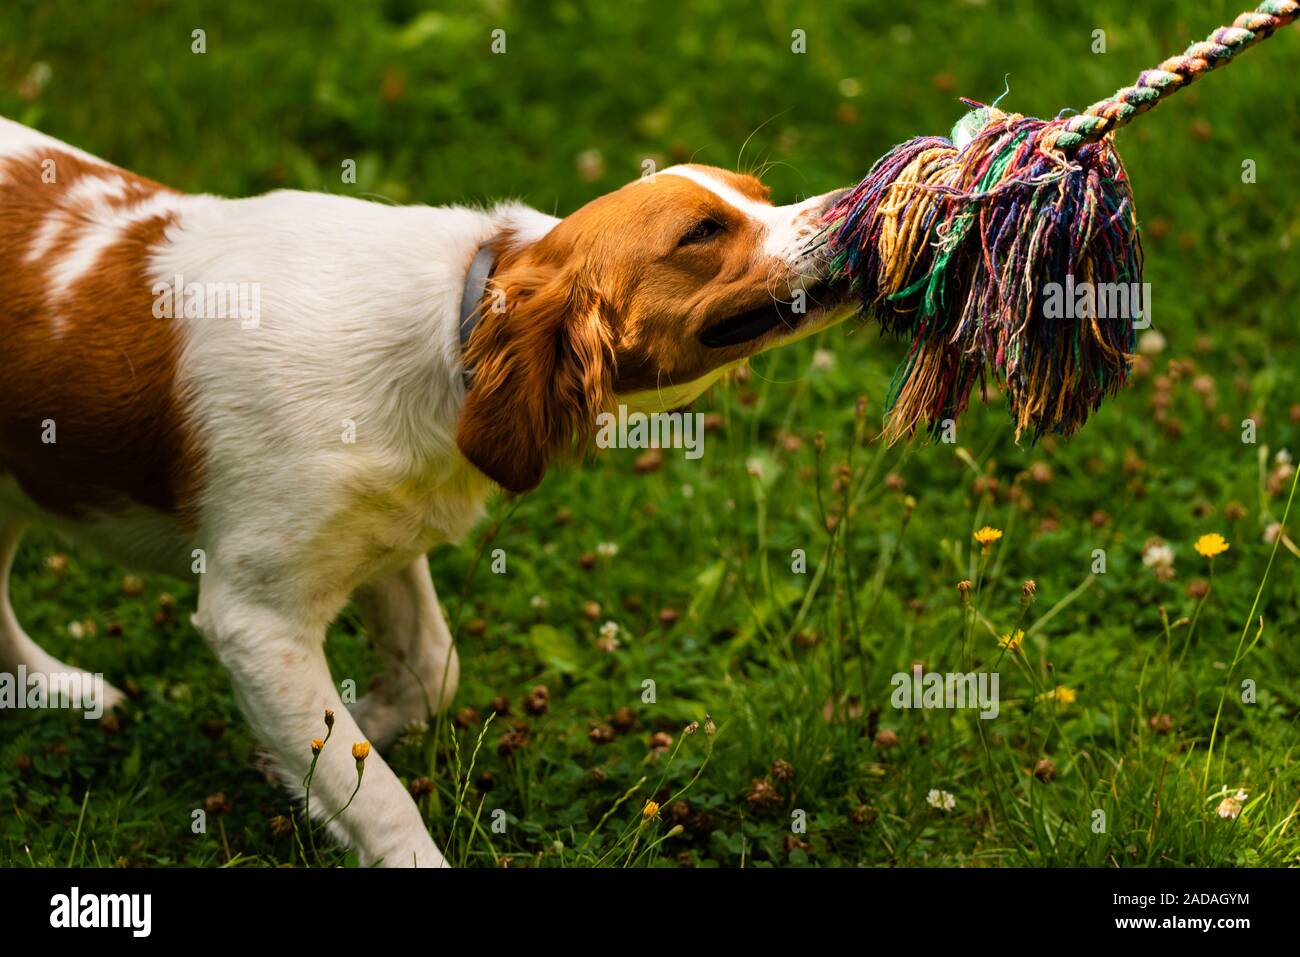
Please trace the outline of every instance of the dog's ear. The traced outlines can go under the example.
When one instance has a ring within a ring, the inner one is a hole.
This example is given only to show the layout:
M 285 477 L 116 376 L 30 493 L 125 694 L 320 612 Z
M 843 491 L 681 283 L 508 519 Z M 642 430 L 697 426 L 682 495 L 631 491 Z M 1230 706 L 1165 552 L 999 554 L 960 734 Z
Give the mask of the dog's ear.
M 483 473 L 510 492 L 526 492 L 539 484 L 550 459 L 586 444 L 596 427 L 596 416 L 613 404 L 614 361 L 612 334 L 598 296 L 582 287 L 562 266 L 541 266 L 523 262 L 500 269 L 491 282 L 480 319 L 470 339 L 464 360 L 470 372 L 470 387 L 459 420 L 456 443 L 464 456 Z

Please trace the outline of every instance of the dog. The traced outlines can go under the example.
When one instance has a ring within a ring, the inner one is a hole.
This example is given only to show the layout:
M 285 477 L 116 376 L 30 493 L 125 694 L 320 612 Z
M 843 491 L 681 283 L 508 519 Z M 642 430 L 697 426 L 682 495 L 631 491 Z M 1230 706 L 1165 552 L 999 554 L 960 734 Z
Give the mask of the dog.
M 64 531 L 129 566 L 198 579 L 195 627 L 230 674 L 243 713 L 285 784 L 299 794 L 327 708 L 342 747 L 325 747 L 313 772 L 311 809 L 326 818 L 345 805 L 358 779 L 348 743 L 368 740 L 381 749 L 408 725 L 446 706 L 458 685 L 459 661 L 431 579 L 426 552 L 470 533 L 495 486 L 517 494 L 536 487 L 551 462 L 585 444 L 600 412 L 620 404 L 645 413 L 681 408 L 756 353 L 816 332 L 848 315 L 814 241 L 838 191 L 779 207 L 755 177 L 693 164 L 668 167 L 594 200 L 561 219 L 510 201 L 484 208 L 396 206 L 320 193 L 281 190 L 242 200 L 176 192 L 19 124 L 0 119 L 0 579 L 0 668 L 44 675 L 86 675 L 44 652 L 21 628 L 8 601 L 8 572 L 24 528 L 36 522 Z M 445 866 L 414 802 L 378 754 L 367 761 L 363 788 L 330 830 L 368 866 Z M 331 678 L 323 649 L 326 628 L 351 598 L 387 664 L 370 691 L 348 710 Z M 105 704 L 121 703 L 121 692 L 107 688 Z

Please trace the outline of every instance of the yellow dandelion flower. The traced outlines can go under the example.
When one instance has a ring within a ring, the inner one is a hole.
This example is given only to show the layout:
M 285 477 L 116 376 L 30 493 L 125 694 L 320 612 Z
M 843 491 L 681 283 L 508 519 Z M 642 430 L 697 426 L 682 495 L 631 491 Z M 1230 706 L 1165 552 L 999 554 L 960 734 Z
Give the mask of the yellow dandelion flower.
M 364 741 L 356 743 L 352 746 L 352 757 L 359 763 L 364 762 L 370 753 L 370 744 Z
M 1231 545 L 1217 532 L 1200 536 L 1195 543 L 1195 550 L 1201 555 L 1208 558 L 1212 558 L 1228 550 Z
M 647 818 L 652 818 L 658 816 L 660 809 L 660 805 L 656 802 L 650 799 L 646 804 L 643 810 L 643 817 Z
M 982 546 L 986 552 L 991 545 L 1002 537 L 1003 533 L 1000 529 L 993 528 L 989 526 L 985 526 L 973 534 L 975 541 Z
M 314 754 L 319 754 L 324 746 L 323 740 L 319 738 L 314 738 L 311 743 L 311 749 Z
M 1018 629 L 1013 632 L 1003 636 L 998 640 L 999 646 L 1013 652 L 1020 652 L 1022 648 L 1025 631 Z
M 1065 704 L 1071 704 L 1076 700 L 1077 694 L 1073 689 L 1064 686 L 1060 686 L 1055 689 L 1053 696 L 1058 702 Z

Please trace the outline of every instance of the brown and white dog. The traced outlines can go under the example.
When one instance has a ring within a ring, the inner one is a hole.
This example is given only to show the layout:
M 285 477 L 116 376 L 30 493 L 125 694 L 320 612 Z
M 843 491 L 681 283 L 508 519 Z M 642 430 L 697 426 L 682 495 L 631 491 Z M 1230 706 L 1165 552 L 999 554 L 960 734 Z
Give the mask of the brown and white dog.
M 347 743 L 368 739 L 382 747 L 402 728 L 451 700 L 459 666 L 424 556 L 433 545 L 460 540 L 481 516 L 494 483 L 516 493 L 536 487 L 550 459 L 582 443 L 601 412 L 620 402 L 647 412 L 681 407 L 749 356 L 844 318 L 819 280 L 822 265 L 805 249 L 832 194 L 777 208 L 754 177 L 696 165 L 674 166 L 593 201 L 561 220 L 511 202 L 486 209 L 398 207 L 323 194 L 289 191 L 236 200 L 174 192 L 16 123 L 0 119 L 0 668 L 46 674 L 79 673 L 42 650 L 20 627 L 8 602 L 8 570 L 23 530 L 34 521 L 63 529 L 126 564 L 200 579 L 195 625 L 229 673 L 246 717 L 289 788 L 300 788 L 325 708 L 335 711 L 337 747 L 325 749 L 314 775 L 312 808 L 330 815 L 348 800 L 357 778 Z M 373 755 L 353 807 L 332 825 L 337 839 L 356 847 L 363 864 L 440 866 L 444 863 L 415 805 L 381 757 Z M 388 665 L 377 685 L 348 712 L 331 678 L 322 648 L 326 627 L 352 597 Z

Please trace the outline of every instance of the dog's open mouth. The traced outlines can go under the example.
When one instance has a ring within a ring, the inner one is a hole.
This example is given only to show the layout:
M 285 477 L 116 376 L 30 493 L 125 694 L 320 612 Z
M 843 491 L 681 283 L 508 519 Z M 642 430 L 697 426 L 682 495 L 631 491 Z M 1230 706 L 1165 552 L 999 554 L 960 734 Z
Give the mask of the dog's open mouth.
M 701 344 L 709 348 L 721 348 L 748 343 L 777 328 L 781 328 L 787 333 L 792 333 L 811 316 L 842 302 L 847 289 L 843 284 L 816 284 L 805 291 L 801 301 L 797 296 L 791 301 L 770 300 L 762 305 L 725 318 L 707 327 L 698 337 Z

